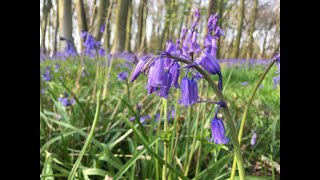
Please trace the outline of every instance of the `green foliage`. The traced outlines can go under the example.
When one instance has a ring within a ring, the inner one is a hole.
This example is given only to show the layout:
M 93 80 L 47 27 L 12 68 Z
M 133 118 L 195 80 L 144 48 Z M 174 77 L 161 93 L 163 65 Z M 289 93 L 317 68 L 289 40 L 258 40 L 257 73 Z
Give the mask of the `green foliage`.
M 130 69 L 124 66 L 120 69 L 119 64 L 124 64 L 124 59 L 115 59 L 109 75 L 102 78 L 109 78 L 106 85 L 107 89 L 107 96 L 99 101 L 102 109 L 98 113 L 97 125 L 94 131 L 94 135 L 83 156 L 75 173 L 75 179 L 102 179 L 108 176 L 117 179 L 156 179 L 156 172 L 162 172 L 164 149 L 164 142 L 168 143 L 169 150 L 168 175 L 171 179 L 185 178 L 196 179 L 225 179 L 230 177 L 233 155 L 233 147 L 231 143 L 227 145 L 216 145 L 207 141 L 206 137 L 210 136 L 210 122 L 213 116 L 214 108 L 211 104 L 200 103 L 190 108 L 192 112 L 188 113 L 188 108 L 181 106 L 175 120 L 169 118 L 167 130 L 163 130 L 164 115 L 161 98 L 154 95 L 147 95 L 145 88 L 146 79 L 145 75 L 140 75 L 139 80 L 129 84 L 130 100 L 128 100 L 128 96 L 126 83 L 118 80 L 117 73 L 125 71 L 130 74 Z M 81 61 L 77 58 L 70 58 L 64 61 L 50 60 L 41 63 L 41 69 L 51 65 L 51 75 L 53 80 L 49 82 L 42 82 L 42 88 L 47 90 L 41 96 L 42 111 L 40 115 L 40 150 L 41 180 L 66 179 L 71 171 L 88 137 L 97 107 L 97 90 L 94 91 L 98 60 L 84 59 L 86 76 L 81 76 Z M 269 167 L 261 165 L 260 174 L 254 168 L 258 162 L 262 162 L 260 155 L 264 155 L 280 165 L 280 148 L 279 87 L 274 89 L 272 79 L 276 74 L 276 67 L 273 67 L 262 83 L 264 87 L 259 89 L 252 103 L 248 113 L 241 145 L 248 179 L 271 179 L 272 175 L 278 176 L 277 171 Z M 225 88 L 223 92 L 228 102 L 238 131 L 243 112 L 251 92 L 256 82 L 264 70 L 265 66 L 243 67 L 227 67 L 222 65 Z M 215 100 L 213 91 L 204 82 L 202 89 L 199 82 L 200 97 L 204 100 Z M 57 99 L 65 92 L 77 100 L 72 107 L 63 107 Z M 171 115 L 171 110 L 176 104 L 179 97 L 175 96 L 179 90 L 171 89 L 171 97 L 167 100 L 168 114 Z M 250 146 L 251 129 L 255 130 L 258 136 L 255 146 Z M 145 115 L 152 117 L 143 124 L 138 121 L 128 121 L 132 116 L 138 120 Z M 57 72 L 53 72 L 56 61 L 61 65 Z M 155 121 L 156 113 L 160 113 L 160 124 Z M 183 176 L 186 170 L 185 164 L 189 165 L 187 175 Z M 143 105 L 140 110 L 136 106 L 139 102 Z M 248 82 L 248 86 L 242 86 L 241 82 Z M 79 86 L 76 85 L 79 77 Z M 104 68 L 108 66 L 100 65 Z

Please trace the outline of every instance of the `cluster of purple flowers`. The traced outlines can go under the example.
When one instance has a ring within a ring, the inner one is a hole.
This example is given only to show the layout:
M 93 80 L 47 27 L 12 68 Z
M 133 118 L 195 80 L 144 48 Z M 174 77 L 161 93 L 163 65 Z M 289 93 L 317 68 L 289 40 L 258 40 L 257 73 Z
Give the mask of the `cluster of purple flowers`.
M 190 30 L 183 28 L 179 39 L 177 39 L 175 45 L 171 39 L 166 42 L 166 51 L 159 56 L 154 56 L 148 55 L 140 57 L 136 67 L 131 76 L 131 83 L 139 76 L 141 72 L 148 73 L 148 80 L 146 88 L 149 94 L 153 93 L 164 98 L 169 98 L 169 92 L 171 87 L 179 88 L 181 89 L 182 97 L 178 102 L 186 106 L 192 105 L 199 102 L 198 90 L 197 83 L 195 79 L 197 77 L 203 77 L 198 74 L 191 71 L 193 75 L 192 78 L 188 78 L 188 73 L 190 68 L 195 65 L 199 65 L 210 74 L 219 76 L 218 86 L 221 91 L 222 87 L 222 77 L 219 64 L 216 58 L 217 45 L 217 41 L 222 34 L 223 33 L 221 29 L 218 25 L 218 14 L 213 14 L 209 17 L 207 26 L 208 30 L 208 33 L 205 38 L 204 43 L 204 48 L 202 51 L 200 46 L 197 42 L 197 32 L 196 27 L 200 18 L 200 13 L 198 8 L 194 14 L 194 21 Z M 184 57 L 184 58 L 189 59 L 195 63 L 186 67 L 186 73 L 184 77 L 181 81 L 181 87 L 179 83 L 180 70 L 182 69 L 177 61 L 168 57 L 162 57 L 166 54 L 171 54 Z M 193 60 L 195 54 L 199 54 L 201 52 L 203 53 L 194 61 Z M 213 31 L 215 35 L 212 35 Z
M 181 99 L 179 99 L 179 103 L 185 106 L 189 106 L 199 102 L 198 88 L 196 78 L 203 78 L 200 74 L 192 71 L 195 66 L 200 66 L 211 75 L 219 75 L 218 88 L 222 91 L 222 77 L 219 64 L 216 57 L 218 38 L 224 33 L 218 25 L 218 14 L 213 14 L 209 17 L 207 25 L 208 31 L 207 35 L 205 36 L 203 48 L 197 43 L 197 31 L 196 27 L 200 18 L 200 13 L 198 8 L 194 14 L 194 20 L 190 30 L 183 28 L 179 39 L 177 39 L 175 45 L 171 39 L 166 42 L 166 51 L 159 56 L 147 55 L 140 57 L 136 66 L 131 75 L 130 81 L 133 82 L 142 72 L 148 75 L 148 79 L 146 87 L 149 94 L 153 93 L 164 98 L 169 98 L 169 92 L 171 87 L 180 88 L 181 90 Z M 220 107 L 224 107 L 227 105 L 223 102 L 218 102 L 219 105 L 211 124 L 212 128 L 212 137 L 209 141 L 213 141 L 217 144 L 227 144 L 228 140 L 225 135 L 225 131 L 223 121 L 216 116 Z M 193 63 L 181 68 L 179 63 L 169 55 L 173 55 L 176 57 L 181 57 Z M 184 68 L 186 69 L 185 75 L 182 79 L 179 85 L 180 70 Z M 188 79 L 188 72 L 192 72 L 192 77 Z M 198 56 L 197 59 L 193 57 Z
M 81 37 L 84 41 L 85 52 L 84 53 L 89 56 L 94 57 L 96 54 L 97 51 L 99 56 L 104 56 L 106 55 L 105 50 L 102 46 L 101 42 L 97 41 L 92 35 L 87 32 L 82 32 L 81 35 Z
M 46 69 L 43 75 L 43 80 L 46 81 L 51 81 L 52 79 L 50 75 L 51 71 L 50 73 L 50 67 L 48 67 L 50 66 L 46 67 Z
M 74 104 L 75 102 L 75 100 L 73 99 L 69 99 L 68 96 L 70 96 L 66 93 L 65 92 L 63 97 L 59 97 L 58 99 L 60 103 L 61 102 L 62 105 L 66 107 L 68 107 Z

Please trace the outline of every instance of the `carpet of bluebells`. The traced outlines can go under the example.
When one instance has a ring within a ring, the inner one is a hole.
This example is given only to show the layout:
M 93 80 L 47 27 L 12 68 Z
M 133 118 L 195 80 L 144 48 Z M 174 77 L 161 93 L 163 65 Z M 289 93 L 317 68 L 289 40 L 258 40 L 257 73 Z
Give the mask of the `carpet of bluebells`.
M 184 67 L 167 57 L 163 58 L 164 64 L 159 61 L 161 55 L 156 58 L 129 53 L 108 54 L 90 34 L 83 32 L 85 52 L 78 54 L 74 49 L 73 45 L 68 42 L 65 51 L 57 53 L 52 57 L 40 53 L 41 82 L 40 91 L 40 139 L 41 173 L 43 178 L 67 179 L 82 149 L 90 131 L 94 117 L 98 117 L 93 138 L 85 153 L 77 170 L 76 177 L 80 179 L 107 179 L 112 177 L 116 179 L 157 179 L 162 177 L 162 165 L 155 159 L 153 155 L 145 150 L 137 137 L 135 129 L 141 133 L 149 146 L 163 158 L 165 145 L 170 149 L 168 162 L 188 178 L 207 179 L 225 179 L 230 177 L 233 157 L 233 147 L 229 137 L 229 129 L 223 125 L 223 113 L 218 113 L 220 108 L 199 100 L 216 100 L 215 94 L 212 89 L 191 66 Z M 167 40 L 166 53 L 174 54 L 178 52 L 186 58 L 199 57 L 194 61 L 212 75 L 218 75 L 212 77 L 222 91 L 226 99 L 237 130 L 239 130 L 241 119 L 249 98 L 258 80 L 271 60 L 214 59 L 218 65 L 213 65 L 211 69 L 207 69 L 206 58 L 214 57 L 216 49 L 214 42 L 223 34 L 221 29 L 214 24 L 218 16 L 212 15 L 208 20 L 208 32 L 215 32 L 213 36 L 207 35 L 204 40 L 204 48 L 198 43 L 195 28 L 200 15 L 195 12 L 195 20 L 190 30 L 184 29 L 174 45 L 172 40 Z M 278 62 L 278 66 L 274 65 L 259 87 L 248 113 L 241 144 L 247 178 L 254 176 L 258 179 L 277 179 L 280 175 L 280 66 Z M 139 73 L 135 72 L 136 67 L 142 56 L 154 60 L 153 64 L 147 71 Z M 169 170 L 169 178 L 178 179 L 177 174 Z M 151 77 L 163 67 L 161 77 Z M 220 133 L 214 132 L 212 128 L 223 129 Z M 166 99 L 167 103 L 164 107 L 162 99 Z M 99 99 L 100 111 L 96 112 L 98 104 Z M 170 128 L 164 130 L 164 123 Z M 186 91 L 190 95 L 185 98 Z M 193 75 L 188 79 L 188 73 Z M 188 172 L 184 174 L 187 166 Z

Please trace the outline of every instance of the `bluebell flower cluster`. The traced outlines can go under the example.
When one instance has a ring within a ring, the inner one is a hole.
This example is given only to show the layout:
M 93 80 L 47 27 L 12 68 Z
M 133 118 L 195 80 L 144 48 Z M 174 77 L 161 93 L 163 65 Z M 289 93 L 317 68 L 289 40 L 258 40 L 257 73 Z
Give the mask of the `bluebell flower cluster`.
M 123 81 L 127 79 L 128 77 L 128 73 L 126 72 L 122 72 L 118 74 L 118 77 L 119 81 Z
M 148 79 L 146 87 L 148 94 L 155 94 L 163 98 L 170 98 L 169 94 L 171 87 L 180 88 L 182 96 L 179 100 L 179 103 L 185 106 L 189 106 L 199 102 L 198 88 L 196 78 L 203 78 L 199 73 L 194 73 L 191 69 L 195 66 L 200 66 L 211 75 L 219 75 L 218 89 L 222 90 L 222 76 L 219 63 L 216 58 L 217 45 L 217 41 L 223 33 L 221 29 L 218 25 L 218 14 L 212 14 L 208 20 L 207 29 L 208 27 L 208 33 L 204 40 L 204 45 L 203 50 L 198 42 L 197 26 L 200 19 L 200 13 L 198 9 L 194 13 L 193 19 L 194 19 L 190 29 L 183 28 L 178 39 L 174 42 L 171 38 L 166 43 L 166 50 L 159 56 L 147 55 L 140 57 L 136 66 L 131 75 L 130 81 L 133 82 L 142 72 L 148 75 Z M 194 62 L 195 63 L 182 68 L 178 61 L 171 58 L 167 55 L 175 55 Z M 180 83 L 179 81 L 180 75 L 183 68 L 187 69 L 185 74 Z M 191 78 L 187 77 L 190 71 L 192 74 Z M 195 60 L 193 59 L 198 56 Z
M 68 96 L 70 96 L 66 93 L 65 92 L 63 97 L 59 97 L 58 100 L 63 106 L 68 107 L 74 104 L 75 102 L 75 100 L 73 99 L 69 99 Z

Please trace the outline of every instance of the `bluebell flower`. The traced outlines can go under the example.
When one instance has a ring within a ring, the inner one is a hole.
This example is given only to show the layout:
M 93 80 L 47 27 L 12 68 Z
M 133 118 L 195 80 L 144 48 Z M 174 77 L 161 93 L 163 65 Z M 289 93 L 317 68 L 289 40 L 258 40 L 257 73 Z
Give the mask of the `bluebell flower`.
M 257 136 L 256 132 L 253 130 L 252 131 L 252 135 L 250 143 L 253 147 L 256 143 L 257 137 Z
M 165 98 L 166 100 L 169 96 L 168 97 L 169 93 L 169 92 L 172 82 L 172 77 L 171 73 L 170 73 L 166 72 L 168 73 L 163 74 L 162 83 L 160 90 L 158 94 L 159 96 Z
M 126 72 L 122 72 L 118 74 L 118 77 L 119 81 L 123 81 L 127 79 L 128 77 L 128 73 Z
M 210 54 L 210 51 L 207 47 L 202 53 L 200 57 L 196 59 L 196 61 L 195 62 L 200 65 L 208 72 L 213 75 L 220 73 L 220 66 L 216 59 Z
M 152 118 L 148 115 L 140 117 L 140 123 L 143 124 L 145 123 L 145 121 L 150 119 Z M 128 120 L 133 121 L 135 120 L 135 117 L 132 117 Z
M 101 47 L 98 52 L 99 54 L 99 56 L 105 56 L 105 49 Z
M 171 86 L 175 86 L 173 87 L 178 88 L 180 87 L 178 82 L 180 74 L 180 66 L 178 62 L 175 62 L 172 66 L 169 71 L 172 75 L 172 82 Z
M 68 98 L 68 94 L 66 93 L 64 93 L 64 97 L 59 97 L 58 99 L 62 104 L 63 106 L 68 107 L 74 104 L 75 102 L 75 100 L 74 99 L 70 99 Z
M 179 99 L 179 104 L 183 104 L 184 106 L 188 106 L 192 105 L 196 103 L 198 98 L 198 90 L 196 81 L 188 79 L 187 77 L 184 77 L 181 82 L 181 99 Z
M 105 29 L 106 24 L 105 23 L 101 26 L 100 31 L 102 33 L 103 33 Z
M 152 81 L 150 82 L 152 86 L 155 86 L 162 85 L 162 80 L 164 72 L 164 62 L 162 58 L 160 57 L 158 58 L 156 58 L 153 66 L 154 67 L 153 69 L 153 73 L 150 75 L 149 73 L 149 77 L 152 76 Z
M 216 116 L 212 119 L 211 124 L 211 130 L 212 136 L 209 140 L 211 143 L 212 141 L 216 144 L 227 144 L 229 140 L 228 139 L 226 136 L 225 132 L 225 128 L 222 120 L 216 117 Z
M 246 86 L 250 83 L 246 82 L 243 82 L 242 81 L 241 86 Z
M 150 57 L 148 56 L 143 56 L 145 57 L 141 57 L 132 74 L 131 77 L 130 81 L 132 82 L 140 75 L 141 71 L 145 64 L 147 59 Z
M 52 79 L 50 76 L 50 70 L 48 69 L 44 72 L 43 76 L 43 80 L 46 81 L 51 81 Z

